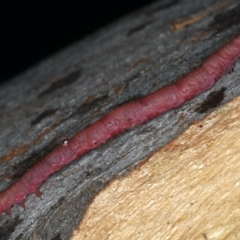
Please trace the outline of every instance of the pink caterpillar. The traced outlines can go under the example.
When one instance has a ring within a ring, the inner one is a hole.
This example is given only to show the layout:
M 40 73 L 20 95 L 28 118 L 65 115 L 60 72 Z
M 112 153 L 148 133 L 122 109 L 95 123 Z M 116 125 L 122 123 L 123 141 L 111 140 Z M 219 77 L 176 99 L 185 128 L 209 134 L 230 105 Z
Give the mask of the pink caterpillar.
M 158 116 L 171 109 L 175 108 L 192 99 L 203 92 L 211 88 L 218 79 L 230 71 L 234 63 L 240 56 L 240 34 L 218 50 L 213 54 L 197 69 L 191 72 L 173 84 L 165 87 L 139 100 L 124 105 L 116 109 L 80 132 L 73 137 L 69 142 L 65 140 L 63 145 L 59 147 L 39 161 L 16 182 L 0 193 L 0 214 L 4 212 L 10 213 L 11 206 L 19 202 L 24 208 L 24 200 L 28 194 L 33 193 L 40 195 L 39 188 L 44 181 L 51 175 L 69 163 L 84 155 L 93 149 L 97 148 L 109 139 L 123 132 L 128 129 L 146 122 Z

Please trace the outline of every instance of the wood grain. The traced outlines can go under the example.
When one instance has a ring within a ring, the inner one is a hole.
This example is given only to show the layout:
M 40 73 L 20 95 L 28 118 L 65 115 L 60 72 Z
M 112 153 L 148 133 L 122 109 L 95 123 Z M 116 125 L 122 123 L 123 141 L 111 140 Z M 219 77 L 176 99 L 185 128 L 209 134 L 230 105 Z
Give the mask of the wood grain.
M 0 190 L 5 189 L 16 181 L 33 165 L 60 145 L 63 139 L 70 139 L 77 133 L 122 104 L 131 102 L 172 83 L 198 67 L 214 52 L 240 32 L 239 0 L 215 0 L 189 1 L 168 0 L 158 1 L 117 21 L 45 60 L 2 86 L 0 90 L 0 107 L 1 111 L 0 126 Z M 5 240 L 46 239 L 68 239 L 84 215 L 87 208 L 98 192 L 112 180 L 129 172 L 156 151 L 163 147 L 184 131 L 193 123 L 203 118 L 218 107 L 240 95 L 240 87 L 238 83 L 240 75 L 240 66 L 238 61 L 232 72 L 220 79 L 210 91 L 204 93 L 177 109 L 172 110 L 149 122 L 124 133 L 84 156 L 52 176 L 39 188 L 43 194 L 40 199 L 31 193 L 26 200 L 26 211 L 17 205 L 13 205 L 11 217 L 3 213 L 0 217 L 0 237 Z M 178 29 L 171 29 L 174 22 L 189 22 Z M 197 21 L 187 21 L 196 17 Z
M 240 209 L 239 203 L 240 195 L 239 189 L 240 181 L 240 104 L 240 97 L 239 97 L 220 108 L 203 120 L 192 125 L 189 129 L 151 157 L 147 162 L 124 178 L 115 180 L 99 193 L 92 203 L 78 228 L 74 233 L 71 240 L 94 239 L 98 240 L 125 239 L 170 239 L 239 239 Z

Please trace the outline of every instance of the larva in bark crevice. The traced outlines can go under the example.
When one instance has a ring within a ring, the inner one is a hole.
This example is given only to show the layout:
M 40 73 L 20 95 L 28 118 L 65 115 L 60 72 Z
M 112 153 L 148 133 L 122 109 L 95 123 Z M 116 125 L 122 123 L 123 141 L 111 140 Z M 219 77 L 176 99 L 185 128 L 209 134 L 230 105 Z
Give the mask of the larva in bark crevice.
M 11 206 L 18 203 L 24 207 L 24 200 L 28 194 L 35 193 L 40 196 L 39 188 L 44 181 L 51 175 L 71 162 L 84 155 L 90 151 L 98 147 L 113 137 L 133 127 L 144 123 L 158 116 L 171 109 L 178 107 L 212 87 L 216 81 L 231 70 L 234 63 L 240 56 L 240 34 L 224 45 L 216 52 L 211 55 L 200 67 L 183 77 L 173 84 L 156 91 L 141 99 L 124 105 L 114 110 L 101 119 L 97 121 L 74 136 L 71 140 L 67 139 L 63 140 L 62 145 L 50 153 L 38 162 L 32 167 L 16 182 L 0 193 L 0 214 L 4 212 L 10 213 Z

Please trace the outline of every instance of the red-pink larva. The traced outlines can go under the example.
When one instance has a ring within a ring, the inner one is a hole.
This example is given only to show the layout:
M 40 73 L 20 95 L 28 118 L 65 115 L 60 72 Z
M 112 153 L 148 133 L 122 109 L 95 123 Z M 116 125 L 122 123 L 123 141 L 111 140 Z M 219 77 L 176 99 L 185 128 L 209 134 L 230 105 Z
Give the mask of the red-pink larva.
M 230 71 L 234 63 L 240 56 L 240 34 L 214 53 L 197 69 L 191 72 L 173 84 L 157 91 L 139 100 L 124 105 L 111 112 L 101 119 L 97 121 L 77 134 L 70 140 L 65 138 L 61 145 L 42 159 L 31 168 L 16 182 L 0 193 L 0 214 L 4 212 L 10 213 L 11 206 L 19 202 L 24 208 L 24 200 L 28 194 L 35 193 L 40 196 L 39 188 L 44 181 L 51 175 L 69 163 L 84 155 L 93 149 L 97 148 L 109 139 L 117 135 L 134 126 L 139 125 L 152 119 L 171 109 L 178 107 L 188 101 L 205 91 L 211 88 L 218 79 Z

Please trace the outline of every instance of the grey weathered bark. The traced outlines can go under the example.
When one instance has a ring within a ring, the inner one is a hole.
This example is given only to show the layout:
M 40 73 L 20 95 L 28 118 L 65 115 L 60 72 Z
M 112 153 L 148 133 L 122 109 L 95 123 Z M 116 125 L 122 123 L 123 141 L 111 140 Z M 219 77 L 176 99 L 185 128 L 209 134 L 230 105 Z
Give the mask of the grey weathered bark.
M 12 183 L 32 165 L 61 143 L 62 138 L 72 136 L 116 107 L 172 83 L 182 76 L 200 65 L 203 60 L 222 45 L 240 32 L 240 5 L 238 0 L 221 1 L 217 0 L 188 1 L 168 0 L 157 2 L 118 21 L 46 60 L 42 63 L 2 86 L 0 90 L 0 105 L 2 114 L 0 128 L 1 149 L 0 190 L 4 189 Z M 3 213 L 0 217 L 0 239 L 68 239 L 71 233 L 83 216 L 88 205 L 94 197 L 111 179 L 123 175 L 179 134 L 193 122 L 202 118 L 218 105 L 226 102 L 240 94 L 240 87 L 238 83 L 240 75 L 240 64 L 238 60 L 232 73 L 224 77 L 210 90 L 178 109 L 169 112 L 146 124 L 131 130 L 112 140 L 73 163 L 54 175 L 45 182 L 40 189 L 43 194 L 41 200 L 33 194 L 27 197 L 25 211 L 17 205 L 13 207 L 11 217 Z M 205 100 L 211 98 L 211 104 Z

